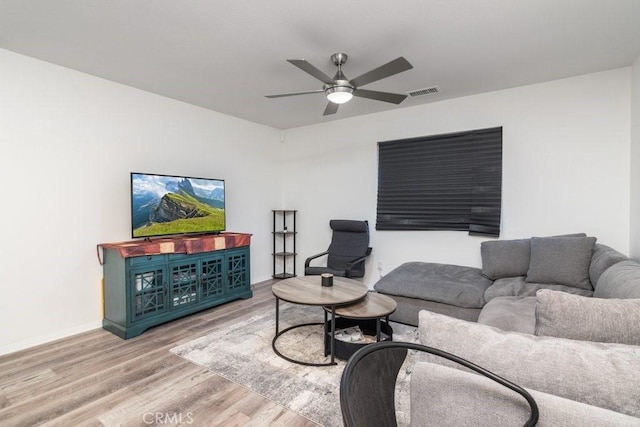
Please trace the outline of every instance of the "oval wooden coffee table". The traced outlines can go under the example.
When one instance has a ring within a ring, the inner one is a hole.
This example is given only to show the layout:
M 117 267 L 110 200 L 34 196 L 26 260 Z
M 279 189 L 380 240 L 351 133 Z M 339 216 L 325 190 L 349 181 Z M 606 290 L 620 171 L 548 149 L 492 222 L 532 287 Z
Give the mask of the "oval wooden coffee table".
M 321 276 L 302 276 L 283 280 L 273 285 L 272 292 L 276 298 L 276 316 L 275 335 L 272 342 L 272 348 L 277 355 L 291 362 L 309 366 L 320 366 L 335 365 L 335 324 L 336 308 L 339 306 L 354 303 L 364 298 L 367 294 L 368 289 L 364 284 L 352 279 L 337 277 L 333 277 L 333 286 L 325 287 L 321 285 Z M 279 352 L 276 347 L 276 341 L 283 334 L 293 329 L 305 326 L 326 324 L 321 322 L 300 324 L 279 331 L 279 307 L 280 299 L 294 304 L 327 307 L 331 314 L 331 360 L 327 363 L 311 363 L 292 359 Z

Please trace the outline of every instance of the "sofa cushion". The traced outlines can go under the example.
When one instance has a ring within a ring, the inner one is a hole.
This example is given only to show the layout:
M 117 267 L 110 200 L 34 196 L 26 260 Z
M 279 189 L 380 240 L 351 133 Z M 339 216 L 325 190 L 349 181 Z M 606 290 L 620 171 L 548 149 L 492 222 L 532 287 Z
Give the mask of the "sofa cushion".
M 640 299 L 612 299 L 590 298 L 547 290 L 540 290 L 536 297 L 537 302 L 535 310 L 535 335 L 548 336 L 590 341 L 640 345 Z
M 485 304 L 484 295 L 485 291 L 493 282 L 482 276 L 481 270 L 477 268 L 435 263 L 409 262 L 401 265 L 384 276 L 374 285 L 374 289 L 381 293 L 421 299 L 454 305 L 459 307 L 474 308 L 480 308 Z
M 595 289 L 600 276 L 610 267 L 619 262 L 629 260 L 628 257 L 614 249 L 602 244 L 597 243 L 595 244 L 589 269 L 590 280 Z
M 528 297 L 534 297 L 539 289 L 549 289 L 586 296 L 592 296 L 594 291 L 585 289 L 561 285 L 542 283 L 537 283 L 527 282 L 523 276 L 518 277 L 506 278 L 496 280 L 485 292 L 485 300 L 488 302 L 494 298 L 507 296 Z
M 492 299 L 484 306 L 478 319 L 478 323 L 510 331 L 533 334 L 535 327 L 535 310 L 537 301 L 535 296 L 527 297 L 523 298 L 510 296 L 512 297 L 500 297 Z
M 490 427 L 510 427 L 523 425 L 530 415 L 530 407 L 522 397 L 509 389 L 485 377 L 432 363 L 419 362 L 415 365 L 411 373 L 410 390 L 411 425 L 422 426 L 455 427 L 461 426 Z M 629 426 L 638 426 L 640 422 L 638 418 L 530 389 L 528 391 L 537 403 L 539 411 L 538 426 L 588 426 L 592 427 Z
M 526 282 L 550 283 L 589 289 L 593 289 L 589 277 L 589 269 L 593 252 L 593 248 L 596 241 L 596 237 L 546 237 L 542 238 L 532 237 L 531 242 L 531 257 Z
M 454 354 L 493 372 L 521 386 L 634 416 L 640 416 L 640 346 L 580 341 L 551 337 L 544 337 L 505 331 L 481 324 L 473 323 L 422 310 L 419 320 L 419 333 L 422 344 Z M 435 356 L 426 355 L 425 360 L 458 368 L 456 364 Z
M 630 260 L 620 262 L 612 266 L 603 273 L 597 283 L 594 293 L 594 297 L 601 298 L 640 298 L 640 263 Z
M 518 239 L 514 240 L 504 240 L 486 241 L 481 243 L 482 275 L 492 280 L 508 277 L 519 276 L 524 276 L 528 271 L 530 259 L 530 239 Z

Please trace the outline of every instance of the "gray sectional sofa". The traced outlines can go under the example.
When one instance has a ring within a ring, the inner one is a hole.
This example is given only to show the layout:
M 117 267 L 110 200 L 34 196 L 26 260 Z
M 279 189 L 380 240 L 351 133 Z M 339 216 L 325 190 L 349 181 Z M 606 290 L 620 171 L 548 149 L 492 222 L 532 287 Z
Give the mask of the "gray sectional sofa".
M 580 235 L 483 242 L 481 246 L 483 269 L 427 263 L 408 263 L 391 272 L 375 285 L 376 290 L 397 299 L 400 311 L 395 319 L 405 323 L 419 324 L 420 343 L 455 354 L 494 372 L 526 388 L 536 400 L 540 409 L 540 425 L 579 425 L 583 426 L 640 425 L 640 264 L 608 246 L 596 243 L 596 238 Z M 487 379 L 474 374 L 435 356 L 428 356 L 414 367 L 411 380 L 411 420 L 413 425 L 474 425 L 499 426 L 522 425 L 529 415 L 528 406 L 522 398 Z
M 629 260 L 625 255 L 605 245 L 596 243 L 596 237 L 588 237 L 584 234 L 571 234 L 566 236 L 535 237 L 527 239 L 486 241 L 481 244 L 482 268 L 423 262 L 407 262 L 387 274 L 373 286 L 376 291 L 387 295 L 396 300 L 398 307 L 389 319 L 398 322 L 418 326 L 418 311 L 426 310 L 470 321 L 486 321 L 498 327 L 502 318 L 510 323 L 521 318 L 529 319 L 528 326 L 532 327 L 531 316 L 524 316 L 522 310 L 528 310 L 530 314 L 535 305 L 535 293 L 542 288 L 586 296 L 593 296 L 594 288 L 603 272 L 616 263 Z

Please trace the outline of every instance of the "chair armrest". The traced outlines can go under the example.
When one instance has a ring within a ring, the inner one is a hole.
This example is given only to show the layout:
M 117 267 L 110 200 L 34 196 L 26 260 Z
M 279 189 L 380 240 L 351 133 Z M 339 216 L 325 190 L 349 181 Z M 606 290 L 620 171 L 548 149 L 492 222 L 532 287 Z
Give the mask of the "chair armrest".
M 352 270 L 354 266 L 360 263 L 366 259 L 371 253 L 373 248 L 369 247 L 364 255 L 348 263 L 346 268 L 347 276 L 349 275 L 348 273 Z
M 308 257 L 305 261 L 305 268 L 309 267 L 310 265 L 311 260 L 315 259 L 328 254 L 328 251 L 324 251 L 324 252 Z

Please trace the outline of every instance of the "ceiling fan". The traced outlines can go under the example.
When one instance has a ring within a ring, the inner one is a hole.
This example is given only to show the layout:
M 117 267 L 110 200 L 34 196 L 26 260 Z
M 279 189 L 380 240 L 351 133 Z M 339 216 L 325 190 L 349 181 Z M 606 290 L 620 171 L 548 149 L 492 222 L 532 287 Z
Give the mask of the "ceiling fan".
M 287 61 L 324 83 L 323 89 L 265 96 L 269 98 L 274 98 L 319 93 L 325 93 L 329 102 L 326 107 L 323 115 L 335 114 L 340 104 L 348 102 L 354 96 L 392 103 L 399 104 L 408 96 L 406 95 L 362 89 L 360 87 L 368 84 L 414 68 L 404 57 L 400 57 L 348 81 L 342 70 L 342 66 L 347 60 L 347 55 L 343 53 L 335 53 L 330 58 L 338 68 L 337 73 L 331 78 L 304 59 L 296 60 L 289 59 Z

